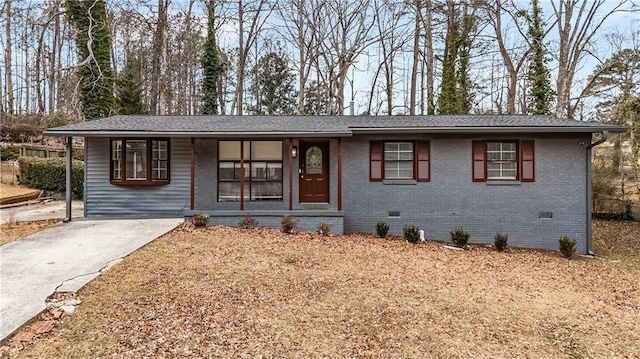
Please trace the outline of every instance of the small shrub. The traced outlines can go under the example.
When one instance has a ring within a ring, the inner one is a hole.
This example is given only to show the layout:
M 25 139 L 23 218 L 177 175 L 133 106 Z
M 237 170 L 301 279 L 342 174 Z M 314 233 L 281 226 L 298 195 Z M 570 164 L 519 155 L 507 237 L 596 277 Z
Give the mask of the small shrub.
M 282 232 L 284 233 L 291 234 L 295 233 L 297 231 L 298 219 L 295 218 L 290 215 L 284 215 L 281 221 L 282 228 Z
M 508 239 L 508 235 L 498 232 L 494 237 L 494 244 L 497 250 L 499 251 L 503 251 L 507 246 Z
M 576 241 L 567 237 L 568 236 L 564 236 L 559 239 L 559 249 L 562 254 L 567 258 L 570 259 L 575 251 Z
M 192 221 L 196 227 L 203 227 L 207 225 L 209 221 L 210 217 L 208 214 L 194 214 L 192 218 Z
M 331 229 L 331 225 L 327 223 L 323 222 L 320 222 L 317 227 L 318 232 L 322 235 L 324 236 L 328 236 L 330 233 Z
M 248 214 L 244 216 L 239 220 L 238 228 L 248 229 L 251 229 L 256 228 L 259 224 L 259 222 L 249 214 Z
M 468 241 L 470 237 L 469 233 L 465 231 L 462 227 L 458 226 L 459 227 L 456 227 L 454 231 L 450 232 L 451 239 L 455 246 L 462 248 L 464 248 L 468 242 Z
M 420 239 L 420 232 L 418 227 L 405 225 L 403 229 L 404 237 L 408 242 L 413 243 L 417 243 Z
M 377 235 L 381 238 L 385 238 L 388 232 L 390 227 L 389 224 L 383 221 L 379 221 L 376 225 L 376 231 Z

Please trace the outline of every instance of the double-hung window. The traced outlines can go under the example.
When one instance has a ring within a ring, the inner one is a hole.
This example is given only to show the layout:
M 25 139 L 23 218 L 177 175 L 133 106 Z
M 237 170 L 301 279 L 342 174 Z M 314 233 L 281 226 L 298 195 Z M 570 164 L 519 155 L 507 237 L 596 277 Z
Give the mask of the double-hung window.
M 430 173 L 430 146 L 428 141 L 370 141 L 370 181 L 395 180 L 406 180 L 429 181 Z
M 517 179 L 517 144 L 514 142 L 487 142 L 487 179 L 492 180 L 513 180 Z
M 159 185 L 169 183 L 169 139 L 111 139 L 110 174 L 111 183 L 127 185 Z
M 241 195 L 241 185 L 244 185 L 242 192 L 245 201 L 282 201 L 283 197 L 283 148 L 282 141 L 219 141 L 218 152 L 218 201 L 240 201 Z
M 384 142 L 384 179 L 413 179 L 414 167 L 414 142 Z
M 472 143 L 472 173 L 473 181 L 477 182 L 492 181 L 512 181 L 533 182 L 535 179 L 535 149 L 533 140 L 506 141 L 500 140 L 474 140 Z

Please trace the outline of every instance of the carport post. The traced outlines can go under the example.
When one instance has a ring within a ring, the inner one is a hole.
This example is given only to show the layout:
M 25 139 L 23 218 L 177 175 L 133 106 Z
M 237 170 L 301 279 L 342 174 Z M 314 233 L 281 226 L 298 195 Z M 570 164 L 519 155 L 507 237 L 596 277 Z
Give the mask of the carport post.
M 72 215 L 72 137 L 65 137 L 66 147 L 66 216 L 62 222 L 67 222 L 71 221 Z

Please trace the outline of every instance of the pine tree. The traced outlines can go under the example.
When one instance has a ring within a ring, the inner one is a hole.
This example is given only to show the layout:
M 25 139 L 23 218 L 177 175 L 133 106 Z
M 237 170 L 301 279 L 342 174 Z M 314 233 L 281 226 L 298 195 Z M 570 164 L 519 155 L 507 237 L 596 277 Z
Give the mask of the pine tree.
M 549 60 L 544 44 L 544 23 L 542 19 L 542 11 L 538 4 L 538 0 L 531 0 L 532 11 L 528 18 L 529 25 L 528 34 L 530 38 L 531 46 L 529 61 L 528 79 L 529 85 L 527 100 L 528 113 L 543 115 L 548 115 L 552 114 L 551 107 L 555 92 L 550 82 L 550 72 L 546 65 Z
M 329 106 L 329 97 L 326 84 L 314 80 L 307 84 L 305 91 L 305 96 L 303 108 L 304 112 L 304 115 L 327 115 L 331 113 Z
M 215 27 L 214 18 L 215 20 L 215 7 L 214 0 L 210 0 L 207 5 L 208 15 L 207 35 L 204 47 L 204 55 L 202 60 L 203 72 L 203 108 L 202 113 L 208 115 L 216 115 L 220 112 L 218 106 L 219 96 L 218 81 L 223 71 L 216 42 Z
M 67 0 L 65 4 L 69 21 L 76 31 L 76 44 L 79 60 L 78 76 L 80 80 L 80 88 L 82 107 L 85 118 L 91 120 L 109 116 L 112 112 L 115 102 L 114 93 L 114 81 L 111 67 L 111 42 L 107 19 L 106 5 L 104 0 Z
M 140 69 L 141 61 L 130 54 L 128 54 L 125 66 L 118 76 L 116 83 L 116 97 L 117 113 L 122 115 L 133 114 L 142 114 L 146 113 L 145 109 L 145 105 L 142 100 L 143 86 Z
M 630 138 L 632 143 L 633 157 L 636 161 L 640 155 L 640 49 L 631 49 L 627 48 L 618 51 L 594 69 L 592 75 L 588 77 L 589 86 L 586 93 L 601 100 L 596 104 L 597 117 L 605 122 L 630 127 L 630 132 L 621 134 L 610 135 L 610 139 L 614 144 L 612 161 L 615 168 L 620 166 L 622 157 L 621 144 L 624 138 Z
M 284 54 L 281 50 L 280 52 L 271 52 L 261 57 L 253 70 L 253 80 L 249 90 L 252 95 L 256 99 L 256 103 L 248 108 L 250 114 L 263 115 L 291 115 L 295 113 L 297 106 L 297 94 L 294 88 L 295 75 L 293 75 L 288 64 Z

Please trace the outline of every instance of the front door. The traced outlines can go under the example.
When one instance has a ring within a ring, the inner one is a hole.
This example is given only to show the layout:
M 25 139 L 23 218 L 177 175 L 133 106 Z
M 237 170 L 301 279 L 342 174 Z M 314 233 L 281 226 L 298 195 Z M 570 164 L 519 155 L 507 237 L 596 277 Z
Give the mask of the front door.
M 299 170 L 299 180 L 300 202 L 325 203 L 329 202 L 329 141 L 315 142 L 306 142 L 300 141 Z

